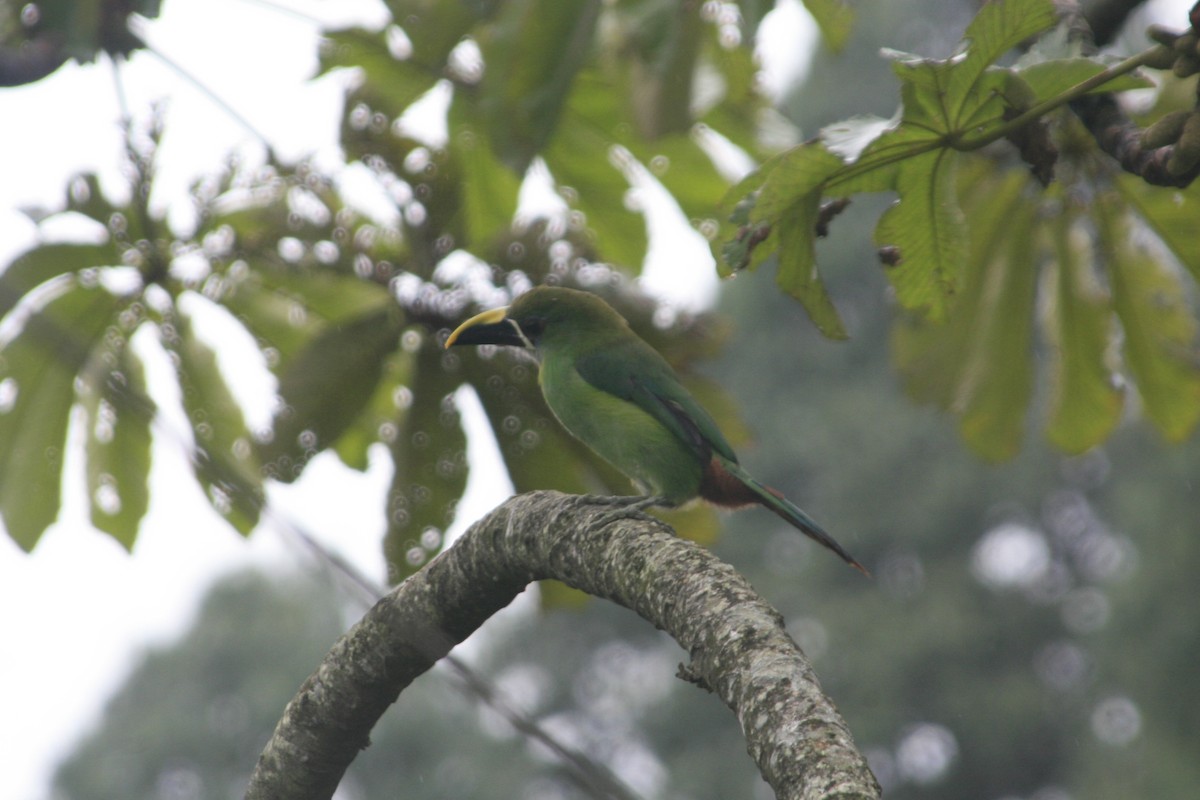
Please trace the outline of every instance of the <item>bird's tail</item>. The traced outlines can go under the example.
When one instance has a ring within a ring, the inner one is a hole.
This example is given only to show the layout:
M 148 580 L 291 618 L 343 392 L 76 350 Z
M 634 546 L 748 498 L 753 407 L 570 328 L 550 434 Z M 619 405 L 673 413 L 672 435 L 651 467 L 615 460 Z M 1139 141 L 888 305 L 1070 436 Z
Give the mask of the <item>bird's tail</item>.
M 759 503 L 769 509 L 812 539 L 837 554 L 847 563 L 869 577 L 870 573 L 865 567 L 846 551 L 843 547 L 803 510 L 776 490 L 759 482 L 747 473 L 738 464 L 727 464 L 724 468 L 740 479 L 754 494 Z

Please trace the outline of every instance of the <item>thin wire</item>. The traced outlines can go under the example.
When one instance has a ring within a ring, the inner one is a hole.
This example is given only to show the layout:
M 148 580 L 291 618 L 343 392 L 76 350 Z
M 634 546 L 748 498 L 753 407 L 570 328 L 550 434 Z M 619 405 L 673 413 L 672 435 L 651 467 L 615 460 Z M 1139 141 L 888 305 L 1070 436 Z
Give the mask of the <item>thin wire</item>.
M 310 23 L 321 28 L 325 25 L 324 21 L 312 15 L 270 0 L 243 0 L 243 2 L 254 5 L 258 5 L 287 16 Z
M 219 96 L 216 92 L 163 52 L 157 49 L 136 33 L 131 30 L 130 34 L 136 38 L 141 46 L 217 105 L 266 148 L 268 161 L 276 160 L 274 150 L 268 138 L 243 115 L 229 103 Z

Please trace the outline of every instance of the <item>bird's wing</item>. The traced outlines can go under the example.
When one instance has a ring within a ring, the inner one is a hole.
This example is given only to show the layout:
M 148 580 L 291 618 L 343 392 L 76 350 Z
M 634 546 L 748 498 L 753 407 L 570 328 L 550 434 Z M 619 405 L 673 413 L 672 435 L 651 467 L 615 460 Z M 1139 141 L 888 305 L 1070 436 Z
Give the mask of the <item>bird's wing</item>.
M 737 463 L 736 455 L 711 417 L 680 382 L 673 370 L 658 353 L 640 340 L 598 349 L 578 358 L 575 363 L 576 371 L 592 386 L 638 406 L 693 449 L 703 463 L 715 452 L 732 462 Z

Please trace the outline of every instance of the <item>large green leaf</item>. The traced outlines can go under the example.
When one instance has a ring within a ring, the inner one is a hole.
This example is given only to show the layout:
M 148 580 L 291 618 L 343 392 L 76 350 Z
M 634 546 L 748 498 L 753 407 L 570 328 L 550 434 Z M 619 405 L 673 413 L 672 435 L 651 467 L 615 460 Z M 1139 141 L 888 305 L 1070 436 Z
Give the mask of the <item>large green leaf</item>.
M 0 273 L 0 317 L 6 315 L 30 290 L 58 276 L 120 263 L 112 244 L 90 244 L 51 243 L 40 245 L 20 255 Z
M 387 496 L 387 529 L 384 545 L 389 581 L 395 583 L 418 569 L 442 547 L 445 529 L 453 522 L 456 505 L 465 488 L 467 479 L 466 438 L 452 397 L 463 379 L 447 366 L 457 363 L 459 354 L 445 352 L 432 337 L 426 337 L 417 353 L 414 379 L 411 385 L 411 403 L 402 411 L 391 447 L 394 466 L 393 480 Z
M 972 107 L 988 100 L 980 82 L 987 70 L 997 59 L 1029 38 L 1056 24 L 1058 17 L 1052 0 L 999 0 L 985 4 L 964 33 L 964 43 L 968 44 L 965 57 L 950 72 L 942 102 L 947 112 L 946 118 L 953 127 L 960 125 L 973 115 Z
M 1188 307 L 1179 274 L 1156 260 L 1146 250 L 1131 245 L 1126 225 L 1110 201 L 1096 205 L 1102 221 L 1100 228 L 1103 255 L 1108 263 L 1114 307 L 1124 333 L 1124 354 L 1128 370 L 1135 379 L 1147 415 L 1170 441 L 1180 441 L 1190 434 L 1200 419 L 1200 367 L 1196 355 L 1197 322 Z
M 463 219 L 463 229 L 470 246 L 480 248 L 511 228 L 516 210 L 522 175 L 506 164 L 498 157 L 486 132 L 487 128 L 473 123 L 471 109 L 461 99 L 456 98 L 450 109 L 450 123 L 454 132 L 450 144 L 450 150 L 458 166 L 460 209 Z
M 957 286 L 959 273 L 966 257 L 966 227 L 957 200 L 954 167 L 958 156 L 951 151 L 933 151 L 921 156 L 907 159 L 899 165 L 896 185 L 901 197 L 880 219 L 875 232 L 875 241 L 879 246 L 895 248 L 897 263 L 886 272 L 903 307 L 922 311 L 935 321 L 944 319 Z
M 1023 422 L 1032 386 L 1032 326 L 1036 279 L 1034 220 L 1035 207 L 1023 193 L 1028 181 L 1022 174 L 1012 173 L 998 183 L 982 183 L 972 199 L 972 211 L 978 224 L 973 226 L 960 290 L 944 322 L 935 322 L 927 316 L 907 318 L 898 325 L 893 338 L 894 353 L 908 392 L 918 401 L 935 403 L 959 416 L 962 434 L 975 451 L 994 461 L 1011 456 L 1019 448 Z
M 543 155 L 556 182 L 570 205 L 583 215 L 572 223 L 591 230 L 594 235 L 593 243 L 601 259 L 635 272 L 640 271 L 649 245 L 645 221 L 641 214 L 628 208 L 624 201 L 630 185 L 621 172 L 600 155 L 609 153 L 613 145 L 581 118 L 571 115 L 562 119 L 555 136 Z
M 1074 214 L 1054 222 L 1055 258 L 1045 281 L 1044 324 L 1050 351 L 1049 365 L 1052 388 L 1047 435 L 1056 446 L 1069 453 L 1081 453 L 1102 442 L 1120 420 L 1124 398 L 1111 357 L 1115 339 L 1111 298 L 1103 291 L 1084 259 L 1091 257 L 1090 249 L 1082 247 L 1082 233 L 1074 227 Z
M 396 433 L 396 417 L 411 401 L 411 391 L 408 387 L 412 380 L 415 358 L 403 348 L 385 358 L 380 379 L 369 399 L 361 412 L 348 426 L 334 444 L 334 450 L 343 463 L 356 470 L 365 471 L 369 465 L 369 448 L 380 441 L 391 442 Z M 419 341 L 420 334 L 414 330 L 403 336 L 402 341 Z
M 178 314 L 170 318 L 170 325 L 164 327 L 164 345 L 174 354 L 184 408 L 192 427 L 195 450 L 192 467 L 212 506 L 239 532 L 247 535 L 257 523 L 263 504 L 263 493 L 260 469 L 242 411 L 232 394 L 213 350 L 196 334 L 193 323 L 186 315 Z
M 333 445 L 357 418 L 372 397 L 382 377 L 387 359 L 397 348 L 402 328 L 402 318 L 397 308 L 388 307 L 324 327 L 285 367 L 280 376 L 279 392 L 281 407 L 273 423 L 273 438 L 259 447 L 260 456 L 278 480 L 293 481 L 310 457 Z
M 828 179 L 844 166 L 844 162 L 817 141 L 793 149 L 773 160 L 762 172 L 762 186 L 748 212 L 748 227 L 770 232 L 751 254 L 734 255 L 727 249 L 722 258 L 740 258 L 745 268 L 754 269 L 778 241 L 779 265 L 776 280 L 781 289 L 800 301 L 818 329 L 832 338 L 846 338 L 846 332 L 821 280 L 817 269 L 815 250 L 816 228 L 822 193 Z
M 257 273 L 233 284 L 230 290 L 221 297 L 221 303 L 257 338 L 259 347 L 267 354 L 268 366 L 277 371 L 285 367 L 322 328 L 321 320 L 310 316 L 301 300 L 294 295 L 265 286 Z
M 564 3 L 559 0 L 507 0 L 492 23 L 482 30 L 479 42 L 486 68 L 475 99 L 483 126 L 479 133 L 485 132 L 500 161 L 521 176 L 552 135 L 576 73 L 590 54 L 594 29 L 601 7 L 599 0 L 582 0 Z
M 370 31 L 358 28 L 324 32 L 320 53 L 319 75 L 337 68 L 359 68 L 365 73 L 365 79 L 359 87 L 358 101 L 366 103 L 371 112 L 380 112 L 388 116 L 385 127 L 389 127 L 392 120 L 400 116 L 411 103 L 433 87 L 438 78 L 438 71 L 429 69 L 416 61 L 399 59 L 389 50 L 386 31 Z M 364 126 L 371 124 L 372 120 L 355 117 L 353 121 Z M 353 106 L 347 111 L 354 112 Z
M 621 89 L 633 129 L 641 139 L 654 140 L 665 134 L 686 132 L 692 125 L 693 82 L 705 27 L 696 7 L 685 3 L 647 0 L 626 5 L 623 22 L 626 30 L 627 52 L 624 59 L 626 84 Z
M 141 362 L 130 350 L 128 336 L 109 335 L 103 347 L 97 348 L 85 371 L 86 389 L 82 398 L 85 412 L 86 436 L 85 442 L 86 478 L 92 525 L 110 535 L 125 547 L 131 549 L 149 504 L 148 480 L 151 461 L 151 425 L 155 412 L 154 402 L 146 394 L 144 369 Z
M 1122 174 L 1114 182 L 1123 199 L 1129 204 L 1153 230 L 1172 253 L 1190 272 L 1194 280 L 1200 281 L 1200 248 L 1197 244 L 1198 221 L 1200 221 L 1200 183 L 1194 183 L 1186 189 L 1175 189 L 1151 186 L 1137 176 Z
M 780 244 L 777 283 L 785 292 L 799 300 L 814 323 L 823 334 L 834 339 L 846 339 L 848 335 L 818 273 L 815 254 L 815 230 L 820 198 L 815 192 L 804 200 L 793 205 L 790 211 L 778 221 Z
M 412 60 L 417 64 L 438 72 L 444 64 L 449 53 L 474 26 L 487 19 L 502 3 L 497 0 L 474 0 L 470 2 L 439 0 L 387 0 L 386 4 L 394 20 L 405 29 L 412 46 Z
M 22 549 L 30 550 L 57 516 L 61 497 L 61 475 L 69 414 L 75 395 L 75 380 L 120 307 L 120 300 L 103 289 L 84 286 L 72 280 L 63 280 L 56 296 L 32 312 L 15 338 L 0 348 L 0 512 L 9 535 Z
M 986 272 L 981 276 L 977 305 L 969 310 L 972 315 L 970 352 L 960 377 L 960 399 L 966 399 L 961 415 L 961 428 L 964 439 L 984 457 L 993 460 L 1010 458 L 1018 452 L 1033 383 L 1033 321 L 1037 280 L 1036 239 L 1032 236 L 1013 235 L 1000 243 L 994 259 L 980 258 Z M 1019 202 L 1010 207 L 1009 225 L 1013 231 L 1027 231 L 1033 228 L 1035 206 L 1027 202 Z

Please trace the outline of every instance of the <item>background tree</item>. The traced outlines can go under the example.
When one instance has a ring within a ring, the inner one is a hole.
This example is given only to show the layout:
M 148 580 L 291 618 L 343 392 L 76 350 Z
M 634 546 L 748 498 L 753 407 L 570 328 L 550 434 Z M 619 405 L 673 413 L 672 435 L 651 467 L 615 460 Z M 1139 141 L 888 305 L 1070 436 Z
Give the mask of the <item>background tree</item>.
M 590 283 L 614 273 L 570 267 L 574 255 L 636 266 L 644 249 L 639 219 L 615 201 L 626 189 L 625 177 L 598 165 L 595 150 L 616 144 L 651 168 L 694 218 L 707 220 L 724 184 L 691 139 L 671 133 L 692 125 L 691 108 L 661 101 L 666 87 L 701 61 L 725 78 L 726 95 L 700 119 L 759 156 L 750 122 L 761 102 L 744 92 L 751 70 L 744 44 L 760 16 L 744 7 L 741 28 L 715 12 L 707 25 L 667 4 L 634 4 L 544 17 L 534 3 L 510 3 L 469 18 L 440 4 L 402 9 L 428 36 L 333 34 L 325 65 L 362 64 L 366 78 L 346 107 L 346 152 L 373 167 L 401 201 L 400 234 L 361 219 L 312 171 L 278 166 L 267 176 L 228 175 L 200 189 L 199 229 L 178 242 L 140 208 L 112 208 L 86 180 L 75 185 L 70 204 L 108 225 L 113 235 L 105 246 L 32 251 L 4 274 L 13 297 L 43 286 L 22 308 L 30 320 L 6 349 L 6 458 L 57 486 L 60 453 L 77 373 L 92 420 L 88 463 L 97 524 L 132 543 L 143 502 L 149 409 L 126 338 L 146 318 L 176 358 L 196 433 L 198 477 L 238 527 L 251 528 L 261 506 L 260 465 L 286 481 L 315 450 L 331 445 L 351 465 L 363 465 L 367 443 L 383 438 L 398 466 L 390 502 L 389 552 L 398 578 L 438 547 L 448 505 L 463 488 L 462 437 L 447 397 L 465 379 L 474 384 L 497 430 L 516 487 L 622 485 L 557 432 L 529 388 L 529 372 L 506 362 L 447 362 L 426 332 L 461 316 L 469 300 L 491 303 L 496 289 L 548 277 Z M 893 335 L 894 353 L 915 391 L 960 413 L 967 441 L 988 456 L 1013 455 L 1035 384 L 1030 358 L 1035 302 L 1047 334 L 1049 431 L 1058 445 L 1082 451 L 1104 439 L 1119 421 L 1123 394 L 1112 389 L 1114 374 L 1133 380 L 1148 416 L 1170 437 L 1184 437 L 1195 423 L 1194 329 L 1183 274 L 1124 246 L 1128 230 L 1156 231 L 1160 242 L 1187 262 L 1191 191 L 1149 190 L 1116 175 L 1071 122 L 1057 141 L 1069 143 L 1071 190 L 1051 189 L 1049 210 L 1034 212 L 1032 187 L 987 157 L 960 164 L 968 227 L 958 231 L 951 172 L 869 160 L 893 146 L 919 164 L 1013 125 L 1004 112 L 1037 107 L 1048 94 L 1079 101 L 1069 88 L 1100 71 L 1093 61 L 986 72 L 991 60 L 1050 20 L 1042 4 L 1009 3 L 971 31 L 972 57 L 953 62 L 900 59 L 906 113 L 902 123 L 857 152 L 862 172 L 851 175 L 831 142 L 788 151 L 743 185 L 760 189 L 729 239 L 746 246 L 749 267 L 778 249 L 783 282 L 827 332 L 838 333 L 847 310 L 865 292 L 861 278 L 841 294 L 811 280 L 812 252 L 794 234 L 810 227 L 832 182 L 843 191 L 899 189 L 902 199 L 877 230 L 898 300 L 913 312 Z M 1058 607 L 1107 608 L 1107 595 L 1069 570 L 1106 551 L 1117 568 L 1090 565 L 1093 583 L 1121 574 L 1125 544 L 1105 532 L 1086 495 L 1104 486 L 1104 458 L 1069 463 L 1062 493 L 1037 496 L 1054 476 L 1032 448 L 1022 456 L 1028 511 L 1003 518 L 1027 523 L 1041 515 L 1058 540 L 995 525 L 974 553 L 982 582 Z M 896 530 L 932 532 L 929 487 L 961 487 L 973 469 L 948 459 L 916 473 L 906 433 L 927 433 L 937 424 L 919 413 L 904 425 L 883 427 L 896 455 L 873 466 L 855 457 L 850 465 L 874 480 L 835 480 L 834 457 L 809 462 L 808 492 L 851 492 L 926 478 L 899 503 L 874 508 L 860 501 L 844 513 L 900 584 L 934 580 L 933 562 L 887 548 Z M 268 348 L 284 402 L 271 435 L 249 435 L 186 311 L 199 290 L 239 315 Z M 510 229 L 516 185 L 537 152 L 574 203 L 583 227 Z M 442 150 L 388 135 L 407 103 L 444 74 L 457 83 L 448 145 Z M 958 758 L 974 776 L 978 754 L 947 719 L 963 712 L 921 704 L 928 717 L 896 715 L 879 739 L 913 744 Z M 754 419 L 798 415 L 791 428 L 842 443 L 861 440 L 864 414 L 835 429 L 831 422 L 870 405 L 861 385 L 852 403 L 765 412 Z M 10 535 L 30 547 L 57 511 L 57 503 L 8 483 L 0 503 Z M 1015 663 L 1087 664 L 1088 652 L 1049 625 L 1042 649 L 1009 648 L 991 619 L 979 636 L 1001 638 Z M 1011 585 L 988 571 L 987 552 L 1015 542 L 1050 555 L 1027 571 L 1051 585 Z M 953 604 L 929 609 L 931 649 L 1003 672 L 1003 659 L 944 644 L 945 630 L 971 629 L 967 614 L 944 616 Z M 711 351 L 691 337 L 708 323 L 684 319 L 665 334 L 655 332 L 651 307 L 634 318 L 679 363 Z M 581 63 L 583 49 L 566 47 L 600 23 L 591 15 L 611 14 L 623 58 Z M 951 491 L 959 505 L 944 535 L 954 544 L 944 570 L 960 564 L 981 517 L 961 491 Z M 442 257 L 461 245 L 490 258 L 489 281 L 457 282 L 436 271 Z M 942 79 L 966 93 L 943 95 L 983 129 L 933 126 L 928 91 Z M 1038 765 L 1016 792 L 1054 784 L 1062 762 L 1030 736 L 1017 762 Z M 114 295 L 95 285 L 93 267 L 135 266 L 144 281 L 133 295 Z M 930 687 L 916 666 L 887 673 L 913 682 L 885 694 L 917 698 Z M 209 271 L 188 277 L 167 255 L 203 254 Z M 973 602 L 990 609 L 997 599 L 960 572 L 955 576 Z M 132 153 L 143 188 L 152 175 L 148 148 Z M 744 385 L 782 385 L 790 370 L 774 370 Z M 483 77 L 469 47 L 455 46 L 467 31 L 482 51 Z M 865 305 L 860 342 L 884 311 Z M 1046 253 L 1057 254 L 1041 278 L 1026 266 Z M 929 223 L 947 221 L 950 235 L 929 238 Z M 927 773 L 898 770 L 896 779 L 918 784 Z M 541 94 L 520 82 L 556 78 Z M 546 27 L 522 25 L 522 14 L 537 14 Z M 522 63 L 523 52 L 545 58 L 540 67 Z M 1034 613 L 1007 595 L 1013 614 Z M 971 204 L 970 193 L 983 190 L 989 202 Z M 1083 270 L 1086 252 L 1103 270 Z M 1118 340 L 1125 364 L 1110 363 Z M 1006 791 L 1004 776 L 982 783 Z M 39 356 L 48 343 L 59 362 Z

